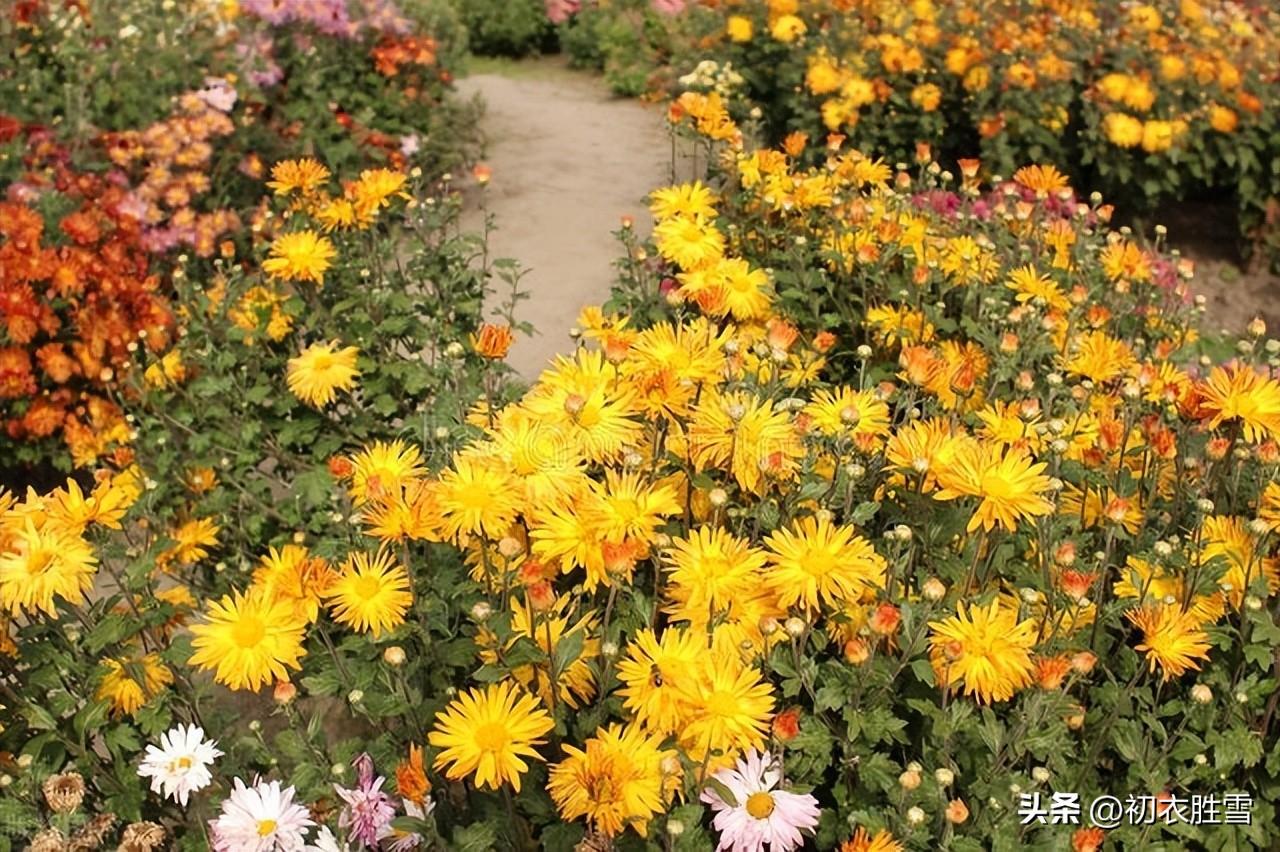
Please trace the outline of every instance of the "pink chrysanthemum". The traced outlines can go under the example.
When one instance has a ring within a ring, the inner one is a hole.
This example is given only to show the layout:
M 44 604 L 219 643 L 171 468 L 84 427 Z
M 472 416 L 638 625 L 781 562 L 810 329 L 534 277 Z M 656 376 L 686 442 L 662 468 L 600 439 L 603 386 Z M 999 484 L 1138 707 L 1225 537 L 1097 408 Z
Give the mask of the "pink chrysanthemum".
M 760 754 L 753 750 L 737 763 L 736 768 L 720 770 L 712 777 L 730 792 L 735 800 L 733 804 L 727 803 L 713 787 L 703 790 L 701 801 L 710 805 L 715 813 L 713 824 L 721 836 L 716 850 L 731 850 L 737 852 L 785 852 L 798 848 L 804 841 L 803 832 L 812 830 L 819 821 L 819 807 L 813 795 L 791 793 L 776 788 L 782 774 L 774 764 L 771 753 Z
M 261 782 L 248 788 L 241 779 L 237 778 L 230 796 L 222 803 L 222 813 L 210 823 L 213 852 L 301 852 L 305 847 L 305 835 L 313 824 L 307 809 L 294 801 L 295 790 L 292 786 L 282 789 L 279 781 Z
M 390 798 L 382 791 L 383 777 L 374 778 L 372 760 L 368 754 L 361 754 L 354 762 L 358 775 L 356 788 L 347 789 L 335 784 L 335 791 L 345 804 L 339 818 L 339 827 L 347 831 L 350 839 L 358 841 L 367 847 L 376 847 L 381 840 L 392 835 L 391 823 L 395 816 L 395 808 Z

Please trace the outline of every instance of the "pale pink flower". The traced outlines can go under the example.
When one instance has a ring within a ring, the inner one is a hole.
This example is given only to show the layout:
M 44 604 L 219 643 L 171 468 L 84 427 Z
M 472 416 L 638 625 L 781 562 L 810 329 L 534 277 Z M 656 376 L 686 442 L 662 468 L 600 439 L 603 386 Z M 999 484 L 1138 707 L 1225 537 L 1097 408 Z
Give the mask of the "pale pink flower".
M 701 793 L 701 800 L 710 805 L 715 813 L 713 824 L 721 836 L 716 850 L 739 852 L 788 852 L 801 846 L 804 840 L 802 832 L 812 830 L 818 823 L 820 813 L 816 798 L 807 794 L 797 794 L 775 789 L 782 776 L 770 753 L 760 754 L 753 750 L 732 769 L 722 769 L 712 776 L 731 793 L 735 802 L 731 804 L 722 799 L 714 787 L 709 787 Z
M 306 847 L 305 834 L 314 825 L 307 808 L 293 801 L 296 792 L 293 786 L 282 789 L 279 781 L 259 782 L 253 787 L 247 787 L 241 779 L 237 778 L 230 796 L 223 802 L 221 815 L 210 823 L 213 849 L 217 852 L 302 852 Z
M 652 0 L 652 7 L 660 13 L 671 15 L 676 15 L 683 11 L 687 5 L 686 0 Z
M 545 0 L 545 8 L 548 19 L 555 24 L 560 24 L 579 11 L 581 4 L 580 0 Z

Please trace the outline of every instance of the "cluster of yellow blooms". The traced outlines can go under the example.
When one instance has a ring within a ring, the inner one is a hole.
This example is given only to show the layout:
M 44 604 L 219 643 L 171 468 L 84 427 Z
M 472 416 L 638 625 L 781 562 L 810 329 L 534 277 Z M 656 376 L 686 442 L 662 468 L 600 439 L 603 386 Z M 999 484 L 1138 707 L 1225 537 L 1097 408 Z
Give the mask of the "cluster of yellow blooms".
M 714 97 L 689 96 L 672 116 L 726 146 L 720 189 L 687 182 L 653 192 L 654 238 L 670 318 L 638 329 L 627 315 L 584 309 L 578 350 L 555 360 L 516 402 L 478 401 L 467 415 L 474 437 L 439 471 L 428 470 L 421 448 L 403 440 L 378 441 L 329 463 L 368 539 L 334 564 L 296 541 L 262 555 L 247 587 L 203 604 L 189 663 L 232 689 L 291 689 L 312 629 L 329 645 L 326 621 L 378 640 L 403 628 L 415 605 L 414 543 L 450 544 L 462 553 L 481 601 L 469 613 L 489 685 L 459 691 L 429 731 L 436 769 L 485 789 L 519 788 L 531 761 L 553 759 L 547 787 L 562 816 L 608 836 L 638 830 L 714 772 L 788 734 L 775 651 L 792 647 L 797 688 L 813 691 L 804 663 L 856 669 L 885 654 L 944 692 L 996 704 L 1031 689 L 1068 693 L 1082 720 L 1104 602 L 1121 602 L 1135 650 L 1167 682 L 1210 660 L 1209 626 L 1257 608 L 1280 588 L 1280 383 L 1261 367 L 1251 339 L 1232 365 L 1188 367 L 1197 341 L 1185 286 L 1191 269 L 1107 226 L 1109 209 L 1080 201 L 1053 167 L 1031 166 L 984 194 L 976 161 L 961 162 L 958 182 L 920 150 L 918 178 L 830 141 L 822 166 L 797 166 L 808 140 L 797 133 L 778 150 L 741 152 L 739 135 Z M 0 497 L 0 603 L 11 618 L 55 614 L 57 598 L 76 607 L 94 583 L 95 559 L 83 533 L 90 523 L 115 528 L 142 488 L 134 471 L 103 479 L 87 498 L 74 483 L 49 496 Z M 336 200 L 320 191 L 328 172 L 306 161 L 276 168 L 276 188 L 310 216 L 348 203 L 355 228 L 401 190 L 404 176 L 368 174 Z M 356 381 L 355 350 L 324 342 L 291 361 L 284 381 L 302 400 L 323 407 Z M 142 647 L 136 660 L 107 660 L 100 695 L 131 714 L 175 675 Z M 319 284 L 334 252 L 324 236 L 304 230 L 275 239 L 267 274 Z M 158 567 L 173 571 L 204 558 L 219 533 L 214 519 L 191 518 L 173 530 Z M 814 293 L 786 294 L 786 258 L 836 285 L 820 315 L 842 317 L 838 326 L 794 321 Z M 545 753 L 561 707 L 582 709 L 615 698 L 586 742 Z M 471 341 L 479 355 L 500 360 L 512 342 L 510 328 L 486 325 Z M 215 481 L 212 469 L 195 470 L 188 485 L 197 493 Z M 195 603 L 181 587 L 162 599 L 181 608 Z M 178 365 L 161 365 L 159 382 L 179 375 Z
M 1080 94 L 1099 111 L 1099 128 L 1113 145 L 1156 153 L 1167 151 L 1193 126 L 1228 134 L 1265 113 L 1268 82 L 1276 75 L 1277 33 L 1275 11 L 1250 10 L 1246 4 L 1208 0 L 1164 0 L 1112 10 L 1106 2 L 1048 0 L 1026 3 L 857 0 L 762 0 L 725 6 L 724 35 L 731 44 L 749 47 L 757 37 L 792 45 L 805 62 L 804 83 L 829 131 L 843 132 L 856 125 L 867 106 L 898 100 L 927 114 L 940 110 L 947 99 L 963 99 L 983 137 L 1021 133 L 1027 120 L 1056 133 L 1064 130 L 1072 104 Z M 1018 93 L 1032 94 L 1032 99 L 1017 100 Z

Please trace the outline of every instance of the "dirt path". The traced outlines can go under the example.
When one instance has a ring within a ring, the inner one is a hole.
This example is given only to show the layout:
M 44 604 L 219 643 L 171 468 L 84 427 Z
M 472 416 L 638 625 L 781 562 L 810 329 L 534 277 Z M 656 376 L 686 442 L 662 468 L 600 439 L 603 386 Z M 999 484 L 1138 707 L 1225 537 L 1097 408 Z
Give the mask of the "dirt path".
M 518 339 L 507 359 L 523 377 L 534 378 L 553 355 L 573 350 L 569 332 L 581 307 L 606 300 L 615 275 L 612 264 L 622 250 L 612 235 L 627 214 L 645 234 L 651 226 L 644 197 L 669 179 L 669 142 L 659 107 L 611 97 L 600 80 L 572 71 L 556 58 L 488 66 L 458 81 L 463 96 L 479 95 L 488 107 L 482 126 L 488 141 L 485 162 L 492 170 L 491 182 L 483 197 L 487 210 L 495 216 L 497 229 L 492 235 L 491 256 L 515 258 L 528 271 L 521 285 L 530 295 L 518 308 L 518 318 L 533 323 L 536 335 Z M 478 229 L 483 217 L 473 193 L 463 225 Z

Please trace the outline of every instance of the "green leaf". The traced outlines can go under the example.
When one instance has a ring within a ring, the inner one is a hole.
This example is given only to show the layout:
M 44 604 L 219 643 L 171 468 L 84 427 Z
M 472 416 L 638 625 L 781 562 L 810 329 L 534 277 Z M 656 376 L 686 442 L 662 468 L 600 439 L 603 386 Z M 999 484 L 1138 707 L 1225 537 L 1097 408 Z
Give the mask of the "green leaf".
M 585 834 L 584 827 L 577 823 L 561 823 L 546 827 L 542 831 L 539 838 L 541 848 L 547 852 L 572 852 L 582 840 Z
M 584 631 L 579 630 L 565 635 L 554 647 L 554 664 L 556 673 L 562 673 L 581 656 L 585 640 Z
M 477 822 L 457 831 L 454 836 L 454 847 L 461 852 L 488 852 L 497 848 L 497 833 L 493 826 L 486 822 Z
M 881 505 L 879 502 L 868 501 L 860 503 L 851 511 L 846 519 L 848 523 L 856 526 L 860 526 L 864 525 L 872 519 L 878 511 Z

